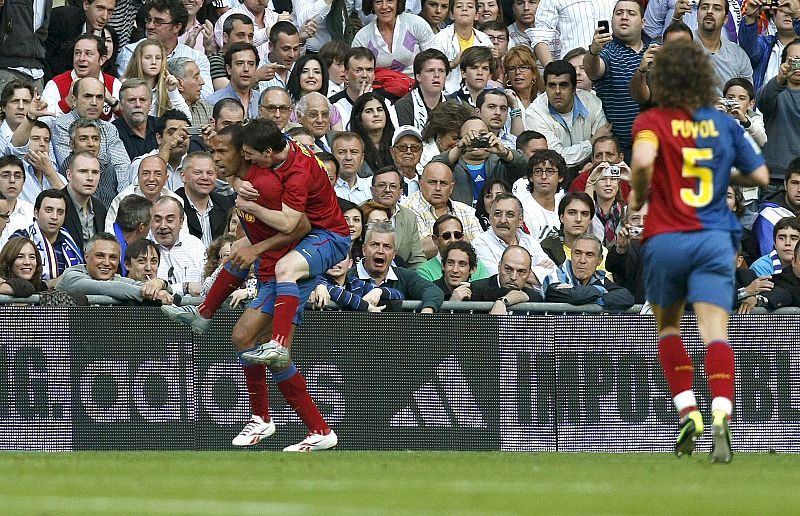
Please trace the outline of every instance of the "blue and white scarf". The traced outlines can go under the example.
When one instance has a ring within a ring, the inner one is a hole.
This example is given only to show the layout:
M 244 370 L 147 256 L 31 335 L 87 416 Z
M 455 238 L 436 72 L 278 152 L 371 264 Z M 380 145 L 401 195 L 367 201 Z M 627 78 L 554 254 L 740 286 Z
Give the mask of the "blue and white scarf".
M 84 263 L 84 259 L 81 251 L 67 230 L 62 227 L 54 244 L 50 244 L 39 229 L 38 224 L 34 223 L 25 231 L 27 235 L 34 243 L 39 251 L 42 261 L 42 280 L 45 281 L 58 277 L 67 268 L 71 266 Z M 61 260 L 61 267 L 59 267 L 59 257 Z

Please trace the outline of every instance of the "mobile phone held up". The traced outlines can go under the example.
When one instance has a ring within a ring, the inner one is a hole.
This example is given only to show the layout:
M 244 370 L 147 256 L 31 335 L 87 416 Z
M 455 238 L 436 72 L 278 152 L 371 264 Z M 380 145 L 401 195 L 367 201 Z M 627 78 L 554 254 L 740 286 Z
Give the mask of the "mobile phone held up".
M 601 20 L 599 21 L 598 22 L 598 28 L 600 32 L 601 33 L 606 34 L 610 32 L 609 21 L 605 20 Z

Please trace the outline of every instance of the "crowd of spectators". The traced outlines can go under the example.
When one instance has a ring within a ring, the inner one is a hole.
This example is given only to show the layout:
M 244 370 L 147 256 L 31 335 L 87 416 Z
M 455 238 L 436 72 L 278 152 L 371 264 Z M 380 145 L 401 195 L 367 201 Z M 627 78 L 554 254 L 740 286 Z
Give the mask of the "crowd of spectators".
M 255 211 L 225 178 L 244 157 L 231 154 L 232 128 L 263 117 L 317 154 L 337 194 L 354 243 L 349 257 L 322 276 L 310 302 L 320 309 L 332 301 L 347 309 L 374 311 L 396 308 L 402 300 L 422 300 L 422 312 L 439 311 L 443 301 L 492 301 L 491 313 L 506 313 L 519 303 L 545 301 L 621 311 L 645 302 L 641 240 L 648 209 L 628 210 L 632 122 L 640 112 L 653 107 L 648 77 L 662 44 L 677 39 L 693 40 L 711 56 L 717 73 L 718 108 L 737 120 L 750 144 L 762 150 L 770 170 L 771 184 L 763 189 L 729 188 L 728 205 L 742 223 L 736 306 L 740 313 L 800 304 L 800 0 L 457 0 L 269 1 L 95 0 L 23 3 L 0 0 L 0 161 L 0 293 L 20 297 L 55 291 L 106 295 L 127 303 L 180 303 L 183 296 L 203 296 L 235 245 L 239 214 Z M 230 298 L 237 307 L 255 294 L 252 280 Z

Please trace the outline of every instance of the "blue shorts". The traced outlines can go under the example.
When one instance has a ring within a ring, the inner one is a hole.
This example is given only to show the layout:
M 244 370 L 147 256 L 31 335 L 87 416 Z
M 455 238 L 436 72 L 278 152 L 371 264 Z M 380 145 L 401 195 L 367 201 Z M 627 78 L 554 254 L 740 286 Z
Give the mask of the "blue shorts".
M 734 237 L 730 232 L 721 230 L 705 230 L 696 232 L 682 232 L 658 234 L 648 239 L 644 245 L 643 256 L 647 299 L 651 303 L 664 308 L 684 300 L 690 303 L 704 302 L 719 306 L 729 311 L 732 309 L 734 295 L 735 255 Z
M 335 265 L 343 260 L 350 253 L 351 240 L 349 236 L 343 236 L 326 230 L 314 229 L 300 241 L 294 250 L 300 253 L 308 263 L 310 272 L 309 277 L 313 278 L 326 272 Z
M 248 307 L 255 310 L 259 310 L 264 314 L 274 315 L 274 305 L 277 297 L 276 292 L 277 283 L 274 278 L 266 282 L 257 281 L 257 295 L 251 302 Z M 293 319 L 293 324 L 298 325 L 302 323 L 305 306 L 311 293 L 317 284 L 316 277 L 306 280 L 302 280 L 297 283 L 300 295 L 300 301 L 297 310 Z

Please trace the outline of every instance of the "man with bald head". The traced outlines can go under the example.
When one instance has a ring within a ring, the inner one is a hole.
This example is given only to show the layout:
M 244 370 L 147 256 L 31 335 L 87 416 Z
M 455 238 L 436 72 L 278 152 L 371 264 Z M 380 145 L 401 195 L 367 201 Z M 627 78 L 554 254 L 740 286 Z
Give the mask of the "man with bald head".
M 471 241 L 483 232 L 475 213 L 475 209 L 464 203 L 450 199 L 455 186 L 453 172 L 447 164 L 439 161 L 431 161 L 424 167 L 420 182 L 420 190 L 409 196 L 403 204 L 413 212 L 417 218 L 418 228 L 426 258 L 429 259 L 437 254 L 438 248 L 432 236 L 434 224 L 439 217 L 446 214 L 454 215 L 461 221 L 467 241 Z
M 154 203 L 162 196 L 169 196 L 175 198 L 182 204 L 182 199 L 177 195 L 165 187 L 168 177 L 167 164 L 159 155 L 149 155 L 140 161 L 137 177 L 137 184 L 132 184 L 115 197 L 108 210 L 105 226 L 107 232 L 113 232 L 113 225 L 116 219 L 117 211 L 121 200 L 130 195 L 134 194 L 142 196 Z
M 158 243 L 161 259 L 157 277 L 166 279 L 174 293 L 182 295 L 198 296 L 202 288 L 202 274 L 205 264 L 205 258 L 206 248 L 198 238 L 181 231 L 185 223 L 185 218 L 182 204 L 180 200 L 169 196 L 162 196 L 154 202 L 152 219 L 150 228 L 153 239 Z
M 271 120 L 276 124 L 281 131 L 285 131 L 290 118 L 292 103 L 288 93 L 285 89 L 277 86 L 271 86 L 265 90 L 261 95 L 258 111 L 259 117 Z
M 532 260 L 530 253 L 523 247 L 516 245 L 510 245 L 503 251 L 498 268 L 497 274 L 487 278 L 472 282 L 470 286 L 471 295 L 470 300 L 475 301 L 494 301 L 495 303 L 489 313 L 501 315 L 506 314 L 510 306 L 520 303 L 541 301 L 541 296 L 534 290 L 528 287 L 529 279 L 532 274 L 531 268 Z
M 63 163 L 71 153 L 70 142 L 70 128 L 74 121 L 80 118 L 92 119 L 97 121 L 101 133 L 99 157 L 100 163 L 110 163 L 117 176 L 117 193 L 122 192 L 130 183 L 127 172 L 130 161 L 128 154 L 120 138 L 117 128 L 109 122 L 99 119 L 103 113 L 106 91 L 104 85 L 95 77 L 85 77 L 77 80 L 73 83 L 72 92 L 75 102 L 75 108 L 68 113 L 49 120 L 47 124 L 51 127 L 53 147 L 55 153 L 56 163 Z M 36 114 L 29 112 L 29 116 L 34 119 L 38 118 Z M 30 119 L 26 119 L 23 124 L 30 123 Z

